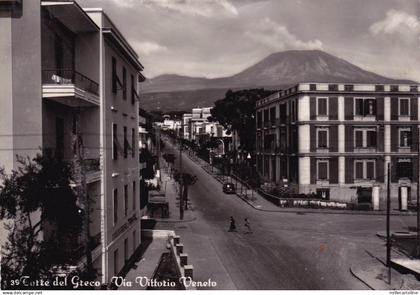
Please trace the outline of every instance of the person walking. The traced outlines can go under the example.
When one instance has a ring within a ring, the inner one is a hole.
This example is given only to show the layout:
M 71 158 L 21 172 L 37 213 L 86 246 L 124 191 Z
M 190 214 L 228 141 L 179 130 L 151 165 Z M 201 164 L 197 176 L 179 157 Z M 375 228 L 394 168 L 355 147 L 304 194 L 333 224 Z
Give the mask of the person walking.
M 230 218 L 230 224 L 229 231 L 232 232 L 236 232 L 236 224 L 234 219 L 232 215 Z
M 244 224 L 247 229 L 247 232 L 246 230 L 245 234 L 249 234 L 252 233 L 252 232 L 249 220 L 247 219 L 249 218 L 245 218 L 244 220 L 245 224 Z

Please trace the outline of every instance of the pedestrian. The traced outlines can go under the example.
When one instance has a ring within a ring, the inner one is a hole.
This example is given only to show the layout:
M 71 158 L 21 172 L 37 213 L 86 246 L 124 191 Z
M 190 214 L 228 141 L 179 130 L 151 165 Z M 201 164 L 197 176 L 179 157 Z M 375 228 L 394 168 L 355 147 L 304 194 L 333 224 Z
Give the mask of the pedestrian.
M 245 231 L 246 234 L 251 233 L 252 233 L 252 232 L 249 220 L 247 219 L 249 218 L 245 218 L 244 220 L 245 224 L 244 224 L 247 229 L 246 233 Z
M 232 215 L 230 218 L 230 224 L 229 231 L 232 232 L 236 232 L 236 226 L 235 221 Z

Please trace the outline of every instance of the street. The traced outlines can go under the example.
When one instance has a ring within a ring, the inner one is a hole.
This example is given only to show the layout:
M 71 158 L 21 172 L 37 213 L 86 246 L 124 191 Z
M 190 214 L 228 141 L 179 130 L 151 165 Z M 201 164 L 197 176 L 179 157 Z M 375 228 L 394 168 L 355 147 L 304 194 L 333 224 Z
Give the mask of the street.
M 193 202 L 195 221 L 181 223 L 158 223 L 156 228 L 174 229 L 181 237 L 194 268 L 194 280 L 206 281 L 210 278 L 218 283 L 217 289 L 367 289 L 364 284 L 352 276 L 349 269 L 352 264 L 367 257 L 369 253 L 381 258 L 385 255 L 384 242 L 376 236 L 376 233 L 385 229 L 385 216 L 340 214 L 316 214 L 306 214 L 266 212 L 256 210 L 234 195 L 223 194 L 221 185 L 188 157 L 183 156 L 183 170 L 197 176 L 198 180 L 196 184 L 190 187 L 189 199 Z M 401 230 L 405 227 L 415 225 L 415 217 L 403 217 L 393 216 L 391 222 L 393 230 Z M 234 217 L 237 224 L 238 232 L 228 232 L 230 215 Z M 244 218 L 248 217 L 254 233 L 245 235 Z M 166 152 L 173 152 L 178 158 L 179 153 L 175 151 L 169 142 L 166 142 Z M 170 212 L 177 216 L 179 212 Z

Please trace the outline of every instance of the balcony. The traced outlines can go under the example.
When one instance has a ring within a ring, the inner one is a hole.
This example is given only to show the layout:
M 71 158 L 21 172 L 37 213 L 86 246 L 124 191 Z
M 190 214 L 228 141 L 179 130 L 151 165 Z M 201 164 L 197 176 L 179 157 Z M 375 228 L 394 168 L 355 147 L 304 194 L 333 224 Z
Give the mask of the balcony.
M 85 76 L 71 69 L 50 69 L 42 71 L 42 96 L 47 99 L 72 107 L 88 107 L 97 106 L 100 104 L 99 93 L 99 84 Z
M 85 173 L 86 182 L 87 184 L 102 180 L 101 179 L 101 175 L 100 160 L 99 158 L 94 158 L 90 159 L 84 159 L 82 163 L 82 168 Z M 81 176 L 79 175 L 74 175 L 74 183 L 76 186 L 81 184 Z M 74 162 L 72 162 L 72 163 L 74 167 Z

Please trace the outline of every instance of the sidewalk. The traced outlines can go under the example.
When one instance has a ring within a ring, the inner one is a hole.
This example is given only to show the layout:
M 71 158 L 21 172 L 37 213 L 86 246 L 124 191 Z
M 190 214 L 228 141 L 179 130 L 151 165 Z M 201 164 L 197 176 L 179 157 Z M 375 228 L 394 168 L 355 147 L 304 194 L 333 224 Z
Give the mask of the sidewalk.
M 257 210 L 269 212 L 294 213 L 297 214 L 338 214 L 361 215 L 386 215 L 386 211 L 371 211 L 351 210 L 329 209 L 314 209 L 310 208 L 288 207 L 280 207 L 267 200 L 256 191 L 254 190 L 252 194 L 252 199 L 250 196 L 251 194 L 249 189 L 247 193 L 240 193 L 242 189 L 237 187 L 237 191 L 236 195 L 252 207 Z M 214 167 L 211 168 L 210 164 L 193 154 L 187 154 L 190 159 L 197 164 L 210 175 L 223 184 L 229 177 L 227 176 L 221 177 L 218 173 L 218 169 Z M 394 208 L 398 208 L 398 202 L 394 201 L 391 205 L 391 216 L 415 216 L 417 212 L 402 212 Z M 236 183 L 234 177 L 231 182 Z
M 385 259 L 381 258 L 375 257 L 369 253 L 365 253 L 366 257 L 357 264 L 353 264 L 350 268 L 350 272 L 372 290 L 420 290 L 420 283 L 412 274 L 403 274 L 391 267 L 391 281 L 389 284 L 389 271 L 385 264 Z M 396 256 L 398 254 L 394 253 L 392 255 Z
M 166 168 L 162 168 L 161 171 L 162 186 L 162 190 L 165 194 L 165 198 L 168 203 L 169 209 L 169 218 L 159 218 L 151 217 L 150 219 L 161 222 L 190 222 L 195 220 L 194 211 L 194 206 L 190 201 L 188 204 L 188 210 L 184 210 L 184 217 L 182 220 L 180 219 L 179 200 L 179 186 L 175 181 L 169 174 Z

